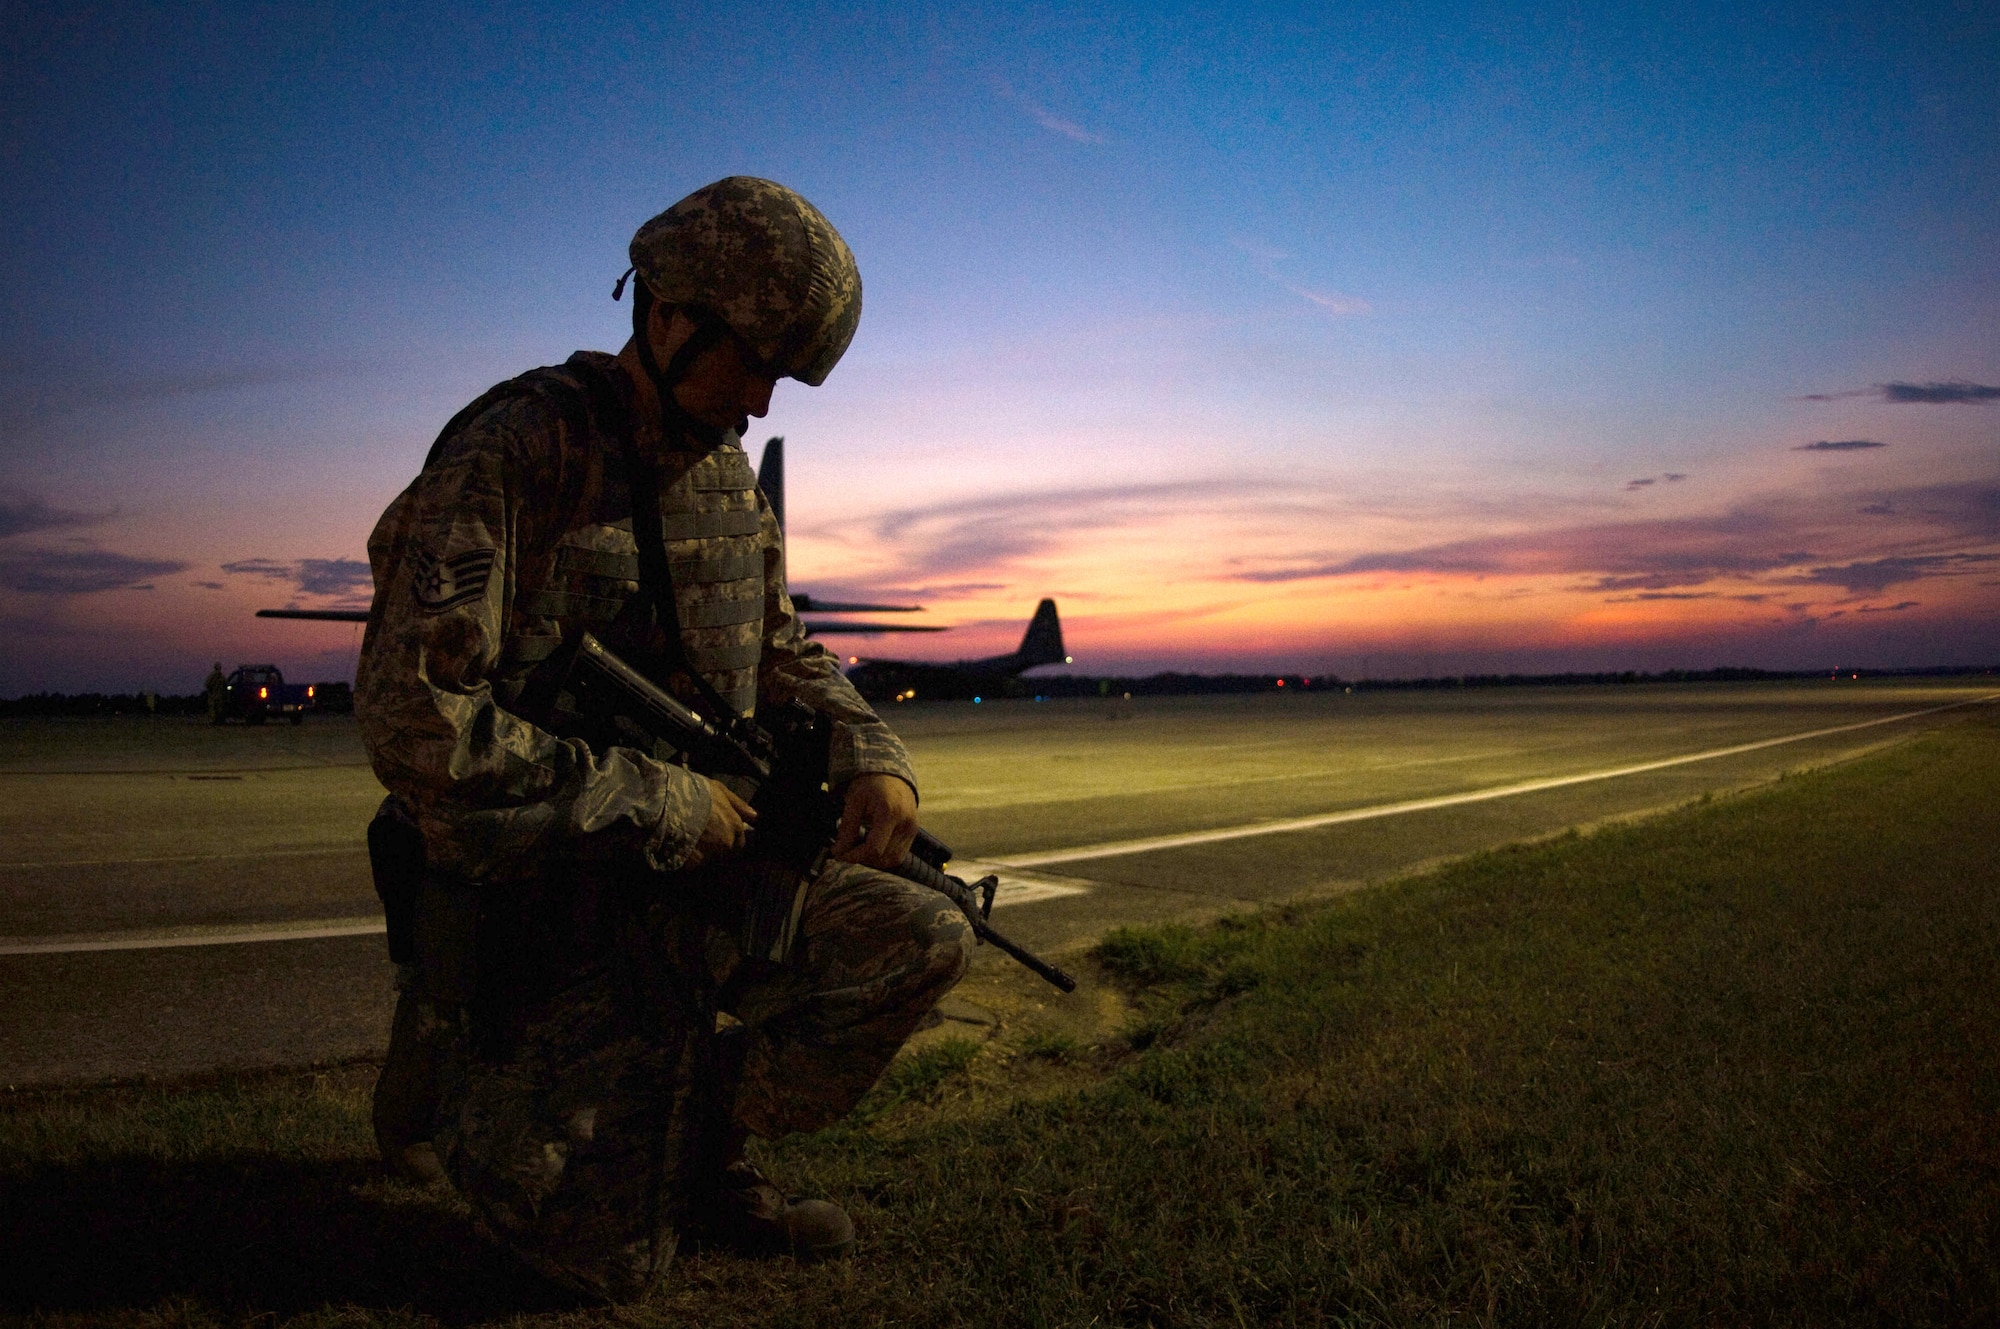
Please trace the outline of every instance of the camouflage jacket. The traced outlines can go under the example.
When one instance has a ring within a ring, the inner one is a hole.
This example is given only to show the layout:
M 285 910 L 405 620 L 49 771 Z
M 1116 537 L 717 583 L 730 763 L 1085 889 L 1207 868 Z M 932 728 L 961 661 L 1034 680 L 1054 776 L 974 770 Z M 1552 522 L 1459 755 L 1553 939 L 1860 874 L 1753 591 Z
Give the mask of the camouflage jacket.
M 374 771 L 415 812 L 432 866 L 474 880 L 524 879 L 566 860 L 641 857 L 649 867 L 668 871 L 685 862 L 710 814 L 707 785 L 681 768 L 625 747 L 594 751 L 580 739 L 556 737 L 517 714 L 524 688 L 564 638 L 588 629 L 634 663 L 658 657 L 665 643 L 642 596 L 621 440 L 588 394 L 590 367 L 632 407 L 630 384 L 607 355 L 580 352 L 564 367 L 533 372 L 489 392 L 449 424 L 422 472 L 387 509 L 368 542 L 375 594 L 358 669 L 355 706 Z M 687 659 L 739 711 L 796 698 L 836 718 L 832 776 L 837 785 L 861 773 L 888 773 L 916 785 L 903 746 L 841 675 L 834 655 L 806 636 L 786 592 L 782 538 L 735 433 L 709 454 L 661 448 L 656 424 L 643 421 L 636 440 L 660 470 L 659 507 Z

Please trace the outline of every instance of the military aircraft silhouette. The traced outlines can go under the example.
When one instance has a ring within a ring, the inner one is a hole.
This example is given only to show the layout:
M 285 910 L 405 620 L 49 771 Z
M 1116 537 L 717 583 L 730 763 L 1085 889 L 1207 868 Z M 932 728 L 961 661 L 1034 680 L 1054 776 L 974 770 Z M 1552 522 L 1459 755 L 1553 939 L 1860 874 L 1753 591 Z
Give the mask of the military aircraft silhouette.
M 917 699 L 980 699 L 988 695 L 1007 695 L 1024 690 L 1016 680 L 1026 671 L 1039 666 L 1071 663 L 1064 646 L 1055 600 L 1045 597 L 1038 605 L 1017 650 L 1001 655 L 947 663 L 867 659 L 853 659 L 846 675 L 866 698 L 903 701 Z
M 757 479 L 782 533 L 785 521 L 783 454 L 784 437 L 775 435 L 766 441 L 757 470 Z M 800 614 L 909 613 L 922 612 L 922 606 L 905 606 L 819 600 L 806 593 L 793 591 L 791 595 L 795 610 Z M 896 633 L 901 632 L 936 632 L 948 630 L 943 626 L 909 624 L 861 623 L 801 619 L 809 635 Z

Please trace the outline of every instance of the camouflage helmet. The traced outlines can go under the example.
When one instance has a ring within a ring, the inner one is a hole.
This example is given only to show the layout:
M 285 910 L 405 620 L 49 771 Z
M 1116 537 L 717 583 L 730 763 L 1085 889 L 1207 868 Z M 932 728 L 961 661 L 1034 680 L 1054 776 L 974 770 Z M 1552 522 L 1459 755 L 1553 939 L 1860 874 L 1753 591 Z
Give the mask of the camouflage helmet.
M 812 204 L 782 184 L 734 175 L 702 187 L 641 226 L 628 250 L 634 270 L 660 303 L 704 307 L 728 324 L 775 373 L 815 386 L 822 383 L 849 345 L 860 318 L 862 291 L 855 259 L 840 235 Z

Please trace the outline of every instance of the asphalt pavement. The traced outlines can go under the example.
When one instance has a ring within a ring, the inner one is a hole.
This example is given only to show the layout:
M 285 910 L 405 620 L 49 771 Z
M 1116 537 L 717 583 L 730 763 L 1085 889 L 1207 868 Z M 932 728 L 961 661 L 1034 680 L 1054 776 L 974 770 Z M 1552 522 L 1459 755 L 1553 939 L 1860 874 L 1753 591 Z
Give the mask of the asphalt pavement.
M 996 924 L 1055 958 L 1074 956 L 1113 925 L 1206 917 L 1352 889 L 1463 853 L 1655 809 L 1852 755 L 1950 721 L 1992 689 L 1935 685 L 1845 690 L 1536 689 L 1485 699 L 1450 693 L 1360 699 L 1165 699 L 1158 703 L 912 708 L 895 714 L 926 776 L 925 820 L 968 855 L 954 870 L 993 868 L 1004 877 Z M 0 826 L 10 847 L 0 865 L 0 1084 L 18 1087 L 340 1062 L 380 1055 L 395 998 L 360 833 L 379 794 L 349 722 L 321 717 L 302 731 L 254 734 L 121 722 L 12 722 L 0 735 Z M 1101 1021 L 1116 1007 L 1104 992 L 1058 997 L 989 950 L 978 958 L 956 1009 L 971 1021 L 1032 1006 Z

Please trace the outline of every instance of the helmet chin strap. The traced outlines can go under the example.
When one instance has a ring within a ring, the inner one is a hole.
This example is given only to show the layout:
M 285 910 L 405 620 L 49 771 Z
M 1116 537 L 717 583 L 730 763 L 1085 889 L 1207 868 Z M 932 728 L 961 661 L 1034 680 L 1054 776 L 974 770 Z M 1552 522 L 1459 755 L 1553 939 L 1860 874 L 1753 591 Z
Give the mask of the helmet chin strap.
M 640 362 L 655 390 L 663 435 L 670 441 L 683 435 L 695 442 L 701 451 L 710 451 L 721 445 L 724 430 L 695 418 L 681 405 L 674 390 L 698 358 L 722 340 L 730 331 L 726 323 L 707 309 L 687 306 L 680 307 L 696 325 L 693 332 L 677 349 L 663 370 L 653 351 L 649 322 L 656 300 L 643 280 L 635 282 L 633 318 L 634 334 Z

